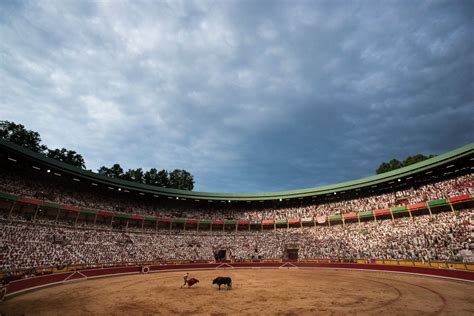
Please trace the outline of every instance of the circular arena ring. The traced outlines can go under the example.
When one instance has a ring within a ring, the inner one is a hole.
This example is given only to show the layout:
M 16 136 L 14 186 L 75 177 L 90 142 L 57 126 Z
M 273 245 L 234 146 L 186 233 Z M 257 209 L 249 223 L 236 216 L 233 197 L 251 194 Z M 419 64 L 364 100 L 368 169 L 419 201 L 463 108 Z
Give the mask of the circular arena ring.
M 396 273 L 368 268 L 361 270 L 344 267 L 340 265 L 313 267 L 297 264 L 287 263 L 276 265 L 263 265 L 197 264 L 158 266 L 150 266 L 150 273 L 140 273 L 142 267 L 129 267 L 79 271 L 34 278 L 26 281 L 30 283 L 24 290 L 20 289 L 0 305 L 0 314 L 5 315 L 28 315 L 32 314 L 55 315 L 73 314 L 77 315 L 116 314 L 144 315 L 157 314 L 207 314 L 211 315 L 230 314 L 284 314 L 289 315 L 342 314 L 378 314 L 383 313 L 391 315 L 432 314 L 474 315 L 474 282 L 469 281 L 473 273 L 468 271 L 463 280 L 409 273 Z M 232 277 L 232 288 L 228 291 L 224 285 L 220 291 L 211 281 L 218 276 Z M 190 288 L 182 288 L 184 270 L 192 277 L 199 279 L 199 283 Z M 32 283 L 37 278 L 55 278 L 43 283 Z M 50 284 L 61 284 L 61 286 L 48 286 L 35 291 L 28 290 Z M 107 275 L 101 275 L 97 271 L 108 271 Z M 111 274 L 118 277 L 109 278 Z

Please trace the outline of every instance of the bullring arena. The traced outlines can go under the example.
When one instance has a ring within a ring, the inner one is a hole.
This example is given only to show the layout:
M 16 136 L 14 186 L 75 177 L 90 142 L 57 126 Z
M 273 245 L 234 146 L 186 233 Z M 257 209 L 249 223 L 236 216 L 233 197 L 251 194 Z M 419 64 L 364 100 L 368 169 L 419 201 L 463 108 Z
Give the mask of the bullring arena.
M 420 163 L 384 174 L 324 187 L 292 191 L 248 194 L 207 193 L 171 190 L 109 178 L 74 168 L 0 140 L 0 239 L 1 243 L 0 274 L 2 282 L 0 310 L 1 315 L 43 315 L 158 314 L 167 315 L 281 314 L 285 315 L 354 314 L 418 315 L 423 314 L 470 315 L 474 314 L 474 179 L 473 175 L 474 145 L 469 145 Z M 219 289 L 211 281 L 220 276 L 232 278 L 232 287 Z M 200 282 L 190 287 L 182 287 L 185 272 Z
M 202 270 L 191 270 L 191 274 L 201 281 L 191 288 L 180 288 L 183 272 L 167 272 L 132 275 L 75 282 L 71 281 L 64 284 L 21 295 L 10 299 L 1 306 L 1 311 L 6 315 L 27 315 L 31 314 L 58 315 L 62 313 L 92 315 L 105 313 L 110 314 L 208 314 L 212 315 L 231 314 L 275 314 L 298 315 L 333 314 L 418 314 L 437 314 L 470 315 L 474 312 L 474 302 L 472 298 L 474 284 L 469 282 L 399 273 L 334 269 L 282 267 L 278 269 L 258 268 Z M 218 289 L 210 284 L 216 275 L 228 275 L 234 280 L 232 290 Z

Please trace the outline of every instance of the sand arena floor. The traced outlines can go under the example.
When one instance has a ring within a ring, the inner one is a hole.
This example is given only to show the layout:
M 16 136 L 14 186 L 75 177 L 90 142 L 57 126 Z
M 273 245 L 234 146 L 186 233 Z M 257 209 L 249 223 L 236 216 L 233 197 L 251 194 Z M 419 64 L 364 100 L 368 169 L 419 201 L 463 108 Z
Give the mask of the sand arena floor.
M 212 270 L 190 271 L 190 275 L 199 279 L 201 282 L 190 288 L 180 288 L 184 272 L 166 272 L 76 281 L 23 294 L 8 299 L 0 305 L 0 314 L 5 315 L 149 315 L 155 314 L 168 315 L 194 315 L 198 314 L 217 315 L 233 314 L 266 315 L 320 315 L 324 314 L 339 315 L 351 314 L 364 315 L 416 315 L 429 314 L 474 315 L 474 283 L 396 273 L 315 269 L 232 269 L 230 270 Z M 211 284 L 213 279 L 219 275 L 233 277 L 233 290 L 226 290 L 224 285 L 220 291 Z

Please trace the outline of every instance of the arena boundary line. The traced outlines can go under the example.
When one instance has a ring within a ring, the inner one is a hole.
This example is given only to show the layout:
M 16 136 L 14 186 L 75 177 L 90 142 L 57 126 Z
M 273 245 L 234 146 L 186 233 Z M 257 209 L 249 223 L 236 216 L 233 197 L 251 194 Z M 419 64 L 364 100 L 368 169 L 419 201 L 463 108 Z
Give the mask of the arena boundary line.
M 281 267 L 235 267 L 235 269 L 241 269 L 239 270 L 248 269 L 270 269 L 285 270 L 285 268 L 289 270 L 304 269 L 309 269 L 307 270 L 315 269 L 319 269 L 346 271 L 344 270 L 354 271 L 375 272 L 379 272 L 386 273 L 384 272 L 395 273 L 408 274 L 416 276 L 429 277 L 441 278 L 446 279 L 465 282 L 474 283 L 474 280 L 470 280 L 461 278 L 456 278 L 443 276 L 432 274 L 418 273 L 414 272 L 396 271 L 387 270 L 371 269 L 346 268 L 336 267 L 288 267 L 288 268 L 279 266 Z M 160 270 L 162 271 L 171 272 L 169 271 L 175 272 L 183 269 L 176 269 L 174 270 Z M 208 269 L 202 268 L 196 270 L 212 270 L 212 268 Z
M 141 274 L 138 272 L 124 272 L 126 273 L 105 274 L 103 275 L 93 276 L 82 278 L 70 280 L 64 280 L 56 282 L 44 284 L 19 290 L 12 293 L 5 294 L 5 298 L 14 297 L 14 296 L 22 294 L 26 292 L 37 290 L 54 286 L 72 283 L 75 281 L 77 282 L 86 281 L 90 279 L 94 279 L 112 277 L 116 277 L 135 274 Z M 72 273 L 70 272 L 61 272 L 57 274 L 63 274 Z M 13 281 L 13 282 L 22 281 L 20 280 L 15 280 L 17 281 Z
M 317 267 L 298 267 L 296 268 L 311 270 L 334 270 L 336 271 L 341 270 L 358 271 L 371 272 L 394 273 L 408 274 L 416 276 L 427 277 L 431 277 L 445 279 L 455 281 L 474 283 L 474 280 L 470 280 L 436 275 L 419 273 L 398 271 L 368 269 L 346 268 Z M 67 280 L 45 284 L 9 293 L 5 295 L 5 299 L 19 295 L 27 292 L 69 283 L 72 281 L 86 281 L 90 279 L 95 279 L 111 277 L 117 277 L 135 274 L 143 274 L 140 272 L 127 272 L 123 273 L 107 274 L 88 277 L 72 280 Z M 247 269 L 251 270 L 260 269 L 276 269 L 280 270 L 285 268 L 275 267 L 262 267 L 255 266 L 251 267 L 235 267 L 235 269 L 243 270 Z M 160 270 L 151 271 L 148 273 L 171 272 L 179 272 L 187 269 L 164 269 Z M 214 270 L 219 270 L 215 268 L 194 268 L 189 271 Z M 287 268 L 290 270 L 294 270 L 294 268 Z M 70 272 L 65 272 L 61 274 L 66 274 Z
M 84 278 L 87 279 L 88 277 L 79 271 L 75 271 L 67 277 L 63 282 L 69 282 L 83 280 Z M 70 278 L 76 275 L 80 275 L 83 277 L 71 279 Z
M 74 274 L 80 271 L 72 271 L 68 272 L 59 272 L 54 275 L 60 275 L 71 274 L 67 277 L 61 281 L 44 284 L 16 291 L 5 295 L 6 298 L 15 296 L 26 292 L 57 285 L 60 285 L 70 283 L 74 281 L 86 281 L 90 279 L 97 279 L 102 278 L 123 276 L 137 274 L 145 274 L 140 271 L 132 272 L 127 272 L 106 274 L 91 276 L 87 276 L 80 278 L 71 280 L 67 279 Z M 177 268 L 173 269 L 169 269 L 151 270 L 146 274 L 164 272 L 176 272 L 186 270 L 185 268 Z M 208 270 L 220 270 L 215 267 L 207 267 L 205 268 L 195 268 L 189 269 L 189 271 Z M 14 283 L 23 280 L 16 280 L 11 283 Z M 152 267 L 161 267 L 159 266 L 149 266 Z M 84 272 L 89 270 L 81 270 Z M 96 270 L 102 270 L 100 269 L 93 269 Z M 132 266 L 135 267 L 140 267 L 138 266 Z M 168 266 L 173 266 L 172 264 Z M 44 277 L 43 275 L 39 277 Z
M 278 269 L 286 269 L 284 268 L 291 269 L 298 269 L 299 267 L 290 262 L 287 262 L 283 264 L 278 267 Z
M 234 269 L 235 268 L 231 265 L 227 263 L 223 263 L 219 265 L 214 269 L 226 269 L 226 268 L 230 269 Z
M 412 272 L 396 271 L 386 270 L 368 269 L 346 268 L 342 268 L 320 267 L 298 267 L 301 269 L 305 269 L 312 270 L 310 269 L 332 270 L 337 270 L 341 271 L 342 270 L 357 271 L 372 272 L 393 273 L 408 274 L 416 276 L 426 277 L 430 278 L 430 277 L 446 279 L 450 280 L 463 282 L 474 283 L 474 280 L 470 280 L 466 279 L 449 277 L 431 274 L 418 273 Z
M 122 267 L 116 267 L 65 272 L 37 277 L 33 278 L 14 281 L 7 286 L 7 291 L 6 298 L 18 295 L 26 292 L 57 285 L 66 284 L 75 281 L 86 281 L 91 279 L 120 276 L 136 274 L 141 274 L 141 266 L 126 266 Z M 427 277 L 432 277 L 474 283 L 474 272 L 465 271 L 461 274 L 469 275 L 469 278 L 444 276 L 431 273 L 414 272 L 395 270 L 389 268 L 393 266 L 375 265 L 360 265 L 360 267 L 349 267 L 356 264 L 346 264 L 348 266 L 343 266 L 344 264 L 334 264 L 334 266 L 318 266 L 315 262 L 312 267 L 307 263 L 300 263 L 296 262 L 291 264 L 297 268 L 306 269 L 348 270 L 353 271 L 385 272 L 402 273 Z M 192 271 L 209 270 L 214 270 L 218 271 L 220 264 L 212 263 L 191 264 L 177 264 L 150 266 L 149 273 L 166 272 L 176 272 L 186 270 Z M 281 263 L 235 263 L 233 264 L 227 264 L 234 269 L 283 269 Z M 60 278 L 58 281 L 48 282 L 37 285 L 21 287 L 21 283 L 25 283 L 44 280 Z M 417 268 L 422 271 L 426 269 L 425 271 L 437 271 L 460 272 L 460 270 L 447 270 L 432 268 Z M 78 274 L 85 276 L 77 279 L 69 280 L 70 277 Z M 19 289 L 11 291 L 10 287 L 20 285 Z M 418 269 L 415 267 L 405 267 L 408 269 Z M 120 270 L 129 270 L 121 273 Z M 294 267 L 287 268 L 294 270 Z M 386 267 L 386 269 L 381 269 L 381 267 Z

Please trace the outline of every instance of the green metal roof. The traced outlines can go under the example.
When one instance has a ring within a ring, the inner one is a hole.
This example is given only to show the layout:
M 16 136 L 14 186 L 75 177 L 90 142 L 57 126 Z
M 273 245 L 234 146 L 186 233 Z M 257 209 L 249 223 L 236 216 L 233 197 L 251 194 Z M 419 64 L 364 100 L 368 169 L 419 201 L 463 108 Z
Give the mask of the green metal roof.
M 0 148 L 13 152 L 17 155 L 33 162 L 37 162 L 52 168 L 79 178 L 86 179 L 93 182 L 111 186 L 120 187 L 124 189 L 138 191 L 146 193 L 175 197 L 204 200 L 232 200 L 237 201 L 290 199 L 291 198 L 309 197 L 367 187 L 396 180 L 403 177 L 407 177 L 425 171 L 470 155 L 474 154 L 474 143 L 469 144 L 449 152 L 415 164 L 392 171 L 359 179 L 339 183 L 331 185 L 302 189 L 274 192 L 240 193 L 222 193 L 189 191 L 157 187 L 104 176 L 66 164 L 62 162 L 49 158 L 42 154 L 36 153 L 15 144 L 0 139 Z

